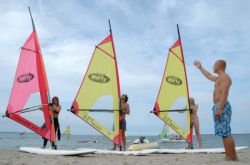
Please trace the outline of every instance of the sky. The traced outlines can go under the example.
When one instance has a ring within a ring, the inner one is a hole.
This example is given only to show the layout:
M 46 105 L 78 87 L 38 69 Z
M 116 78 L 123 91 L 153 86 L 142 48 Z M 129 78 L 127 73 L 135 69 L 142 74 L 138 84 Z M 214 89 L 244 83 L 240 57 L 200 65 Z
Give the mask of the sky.
M 186 65 L 190 94 L 199 106 L 200 131 L 204 134 L 213 133 L 212 102 L 213 83 L 204 78 L 200 72 L 193 65 L 193 61 L 197 59 L 201 61 L 203 67 L 212 72 L 213 63 L 219 59 L 227 60 L 227 70 L 233 81 L 229 97 L 233 109 L 232 124 L 232 133 L 250 133 L 250 113 L 248 104 L 250 100 L 250 93 L 249 89 L 250 81 L 249 74 L 250 70 L 249 53 L 250 37 L 249 1 L 245 0 L 190 0 L 182 1 L 172 0 L 138 1 L 112 0 L 94 1 L 80 0 L 64 1 L 56 0 L 52 1 L 44 0 L 31 1 L 27 0 L 0 0 L 0 114 L 5 113 L 10 95 L 20 53 L 20 49 L 32 31 L 32 27 L 27 7 L 31 7 L 42 51 L 50 89 L 51 96 L 59 96 L 63 110 L 60 115 L 60 123 L 63 130 L 69 124 L 73 134 L 98 134 L 96 131 L 68 111 L 74 99 L 80 85 L 95 46 L 109 34 L 108 19 L 111 21 L 120 77 L 121 93 L 128 93 L 131 113 L 127 118 L 128 135 L 159 135 L 164 123 L 148 112 L 153 108 L 160 85 L 166 61 L 168 50 L 177 38 L 176 24 L 179 23 Z M 5 131 L 19 132 L 28 130 L 17 123 L 7 118 L 0 118 L 0 132 Z

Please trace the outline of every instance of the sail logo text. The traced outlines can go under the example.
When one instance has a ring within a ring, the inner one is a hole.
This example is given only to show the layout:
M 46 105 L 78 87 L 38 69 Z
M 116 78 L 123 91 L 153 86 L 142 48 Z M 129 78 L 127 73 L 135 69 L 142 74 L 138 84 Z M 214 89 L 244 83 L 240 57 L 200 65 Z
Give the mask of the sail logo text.
M 91 74 L 87 77 L 92 81 L 100 83 L 106 83 L 110 81 L 110 78 L 104 74 L 94 73 Z
M 173 76 L 167 76 L 166 79 L 167 82 L 171 84 L 176 86 L 180 86 L 182 84 L 182 80 L 177 77 Z
M 24 73 L 26 74 L 21 74 L 23 75 L 18 76 L 16 80 L 20 83 L 26 83 L 32 81 L 34 79 L 34 75 L 31 73 Z

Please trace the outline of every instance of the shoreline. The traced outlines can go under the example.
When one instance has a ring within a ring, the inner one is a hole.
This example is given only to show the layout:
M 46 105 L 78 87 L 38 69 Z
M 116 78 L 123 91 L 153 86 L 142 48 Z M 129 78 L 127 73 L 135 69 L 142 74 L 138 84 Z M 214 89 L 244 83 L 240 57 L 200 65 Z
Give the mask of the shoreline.
M 67 165 L 80 165 L 84 164 L 107 165 L 113 165 L 115 161 L 115 165 L 135 165 L 139 164 L 148 165 L 159 165 L 163 164 L 176 165 L 183 165 L 185 161 L 185 165 L 199 165 L 203 164 L 214 165 L 226 165 L 235 164 L 244 165 L 248 165 L 250 161 L 250 150 L 243 150 L 238 152 L 239 161 L 235 162 L 229 161 L 224 161 L 224 154 L 152 154 L 144 156 L 129 156 L 113 155 L 109 154 L 105 155 L 95 154 L 89 154 L 78 156 L 53 156 L 32 154 L 28 153 L 22 152 L 16 149 L 0 149 L 0 164 L 3 165 L 45 165 L 43 164 L 50 165 L 55 164 L 62 165 L 60 164 Z
M 27 132 L 25 131 L 20 131 L 12 132 L 4 131 L 0 132 L 0 134 L 10 133 L 19 134 L 22 132 L 24 132 L 26 134 L 38 134 L 34 132 L 28 130 Z M 150 137 L 151 136 L 158 136 L 160 135 L 152 134 L 144 134 L 140 135 L 142 134 L 139 135 L 133 134 L 128 135 L 132 137 L 148 136 Z M 97 134 L 70 134 L 73 136 L 101 136 L 103 135 Z M 237 135 L 250 135 L 250 132 L 246 132 L 248 133 L 232 133 L 232 136 Z M 214 135 L 214 133 L 201 133 L 201 135 Z M 196 136 L 194 133 L 193 136 Z

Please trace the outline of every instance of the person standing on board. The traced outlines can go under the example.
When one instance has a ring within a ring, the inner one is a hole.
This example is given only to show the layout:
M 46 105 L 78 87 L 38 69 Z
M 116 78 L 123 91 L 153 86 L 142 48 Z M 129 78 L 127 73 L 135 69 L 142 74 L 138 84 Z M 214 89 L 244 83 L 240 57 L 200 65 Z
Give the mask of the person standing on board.
M 199 120 L 197 112 L 198 112 L 198 106 L 199 105 L 195 104 L 195 102 L 194 98 L 189 98 L 190 108 L 191 110 L 192 108 L 191 119 L 191 127 L 192 131 L 194 127 L 194 129 L 197 137 L 199 148 L 202 148 L 202 141 L 199 128 Z M 191 148 L 191 147 L 192 146 L 188 147 Z
M 126 128 L 126 115 L 129 115 L 130 113 L 130 108 L 128 102 L 127 104 L 128 100 L 128 96 L 125 94 L 123 94 L 120 99 L 121 99 L 121 104 L 122 118 L 123 118 L 121 123 L 122 135 L 123 146 L 123 150 L 126 151 L 126 134 L 125 136 Z M 116 150 L 116 144 L 114 144 L 114 146 L 112 150 Z
M 55 96 L 55 97 L 52 98 L 52 103 L 50 104 L 52 113 L 53 113 L 53 118 L 54 126 L 55 134 L 59 135 L 58 136 L 58 140 L 60 140 L 61 134 L 60 135 L 60 130 L 59 119 L 58 121 L 59 114 L 61 110 L 61 105 L 59 103 L 59 98 Z M 44 141 L 43 148 L 45 148 L 47 144 L 48 140 L 49 139 L 44 138 Z M 52 142 L 52 147 L 53 149 L 57 149 L 57 145 L 54 144 L 54 142 Z
M 229 101 L 227 100 L 228 98 L 230 87 L 232 83 L 232 81 L 229 75 L 225 72 L 226 68 L 226 62 L 223 60 L 217 60 L 213 67 L 214 73 L 218 74 L 218 76 L 215 76 L 210 73 L 203 68 L 200 62 L 200 61 L 195 60 L 194 64 L 201 72 L 206 78 L 214 82 L 215 82 L 213 97 L 214 106 L 213 107 L 213 113 L 215 128 L 215 135 L 223 137 L 222 138 L 225 150 L 225 159 L 234 161 L 238 160 L 236 152 L 234 140 L 231 135 L 231 130 L 230 126 L 232 110 Z

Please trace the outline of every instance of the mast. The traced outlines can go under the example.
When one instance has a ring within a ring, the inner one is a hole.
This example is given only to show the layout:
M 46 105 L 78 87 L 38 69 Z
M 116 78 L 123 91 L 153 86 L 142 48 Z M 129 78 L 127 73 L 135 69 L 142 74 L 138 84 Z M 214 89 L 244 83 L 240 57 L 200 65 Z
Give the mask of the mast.
M 110 20 L 108 20 L 109 26 L 109 31 L 112 36 L 112 29 Z
M 30 6 L 29 8 L 28 6 L 29 13 L 31 18 L 33 30 L 33 31 L 37 30 L 35 28 L 35 26 L 31 12 Z
M 119 100 L 119 129 L 120 127 L 121 122 L 122 120 L 121 107 L 120 94 L 121 96 L 120 89 L 120 82 L 119 77 L 118 66 L 117 61 L 115 48 L 113 38 L 112 31 L 111 22 L 112 21 L 108 20 L 109 26 L 109 30 L 111 38 L 112 47 L 114 52 L 115 62 L 116 73 L 117 81 L 118 94 Z M 120 140 L 119 138 L 121 145 L 119 146 L 120 148 L 120 152 L 122 149 L 122 130 L 119 130 L 119 132 Z
M 177 31 L 179 40 L 181 40 L 180 32 L 179 29 L 179 25 L 177 23 Z
M 188 105 L 189 107 L 188 108 L 190 109 L 189 93 L 188 83 L 186 69 L 184 57 L 182 46 L 181 37 L 178 23 L 177 25 L 177 29 L 178 37 L 181 47 L 181 52 L 184 66 L 185 74 L 186 81 L 187 87 L 187 91 L 188 99 L 187 97 Z M 192 150 L 193 148 L 193 139 L 192 137 L 193 133 L 191 121 L 190 121 L 190 124 L 189 122 L 190 126 L 190 143 L 189 143 L 191 147 Z M 192 110 L 189 110 L 190 117 L 190 119 L 191 120 L 191 116 Z

